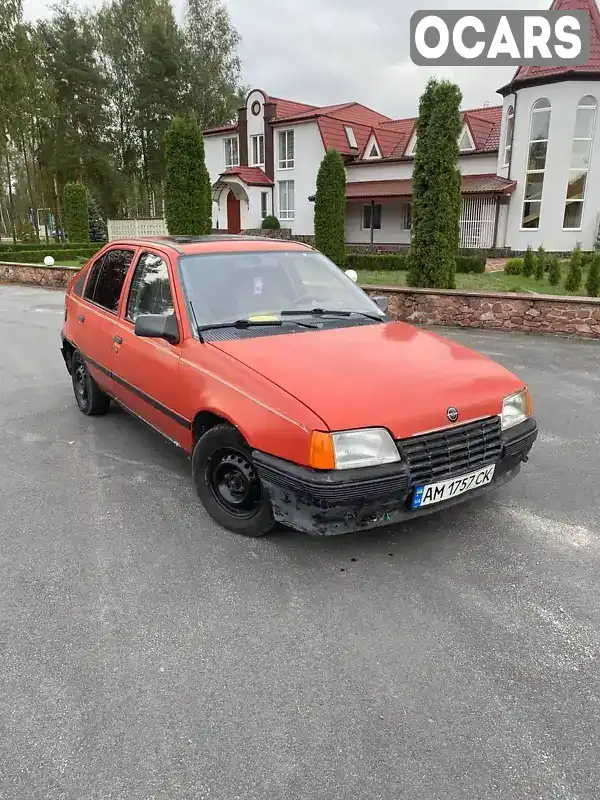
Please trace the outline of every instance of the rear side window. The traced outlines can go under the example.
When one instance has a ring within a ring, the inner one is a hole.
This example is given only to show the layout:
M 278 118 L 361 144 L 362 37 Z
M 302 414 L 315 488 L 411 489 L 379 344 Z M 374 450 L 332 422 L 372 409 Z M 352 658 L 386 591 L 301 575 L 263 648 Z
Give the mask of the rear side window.
M 73 294 L 78 297 L 82 297 L 83 290 L 87 276 L 89 271 L 89 267 L 84 267 L 80 273 L 73 287 Z
M 172 294 L 167 264 L 159 255 L 152 253 L 143 253 L 138 262 L 131 285 L 130 293 L 127 310 L 127 318 L 134 323 L 139 314 L 152 314 L 168 316 L 174 313 Z
M 86 288 L 85 297 L 91 301 L 113 313 L 117 313 L 122 288 L 134 255 L 134 251 L 122 249 L 109 250 L 101 259 L 94 262 Z

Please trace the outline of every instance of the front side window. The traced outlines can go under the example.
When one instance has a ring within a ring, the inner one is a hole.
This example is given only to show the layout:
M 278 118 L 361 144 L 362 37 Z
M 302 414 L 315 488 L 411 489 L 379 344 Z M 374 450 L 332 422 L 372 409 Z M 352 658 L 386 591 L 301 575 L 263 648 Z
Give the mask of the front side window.
M 589 172 L 597 103 L 594 97 L 587 95 L 578 104 L 566 196 L 563 224 L 564 229 L 580 229 L 582 225 L 583 211 Z
M 295 151 L 294 130 L 288 130 L 286 131 L 280 131 L 278 136 L 279 148 L 279 169 L 290 169 L 294 167 L 295 159 Z
M 412 228 L 412 204 L 409 202 L 403 204 L 402 209 L 402 229 L 405 231 L 410 231 Z
M 541 98 L 533 105 L 531 117 L 528 156 L 526 168 L 522 223 L 522 229 L 538 229 L 540 225 L 541 207 L 551 116 L 551 109 L 550 102 L 545 98 Z
M 152 314 L 168 316 L 174 313 L 171 288 L 167 264 L 159 255 L 152 253 L 143 253 L 138 262 L 131 285 L 127 310 L 127 319 L 134 323 L 140 314 Z
M 281 181 L 279 184 L 279 218 L 282 220 L 293 220 L 295 215 L 294 198 L 294 181 Z
M 251 137 L 251 146 L 252 166 L 264 166 L 265 162 L 264 147 L 264 134 L 256 135 Z
M 134 255 L 134 250 L 115 249 L 109 251 L 94 263 L 86 286 L 85 298 L 113 313 L 117 313 L 122 288 Z
M 372 228 L 375 230 L 380 230 L 382 222 L 382 208 L 381 204 L 374 204 L 373 207 L 370 205 L 365 205 L 363 208 L 363 228 L 369 230 Z
M 504 148 L 504 167 L 510 166 L 511 160 L 512 147 L 514 128 L 514 109 L 512 105 L 508 109 L 506 125 Z
M 237 136 L 224 139 L 225 153 L 225 165 L 227 170 L 228 169 L 239 165 L 239 144 Z
M 323 255 L 314 251 L 278 251 L 214 253 L 180 256 L 179 267 L 186 296 L 193 306 L 195 315 L 199 325 L 233 322 L 237 320 L 270 315 L 285 321 L 294 319 L 293 309 L 300 311 L 315 308 L 364 313 L 381 316 L 374 304 L 361 289 L 346 277 L 342 271 Z M 260 333 L 262 329 L 258 327 L 243 331 L 244 336 Z M 327 324 L 338 325 L 341 318 L 334 315 L 327 319 Z M 297 319 L 307 321 L 307 316 L 301 314 Z M 282 327 L 281 332 L 287 332 L 287 327 Z

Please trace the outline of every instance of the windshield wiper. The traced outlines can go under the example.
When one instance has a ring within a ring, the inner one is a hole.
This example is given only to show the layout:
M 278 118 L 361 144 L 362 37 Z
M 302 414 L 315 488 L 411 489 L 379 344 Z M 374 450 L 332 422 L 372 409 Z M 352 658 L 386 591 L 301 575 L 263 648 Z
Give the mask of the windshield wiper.
M 314 308 L 312 309 L 293 309 L 283 310 L 279 312 L 280 316 L 286 316 L 307 315 L 319 317 L 326 316 L 334 316 L 349 317 L 355 314 L 377 321 L 384 321 L 382 316 L 361 311 L 355 310 L 344 310 L 332 309 Z
M 286 324 L 294 324 L 302 327 L 315 328 L 318 326 L 308 323 L 299 322 L 289 323 L 280 319 L 264 320 L 240 319 L 235 321 L 198 325 L 197 328 L 198 332 L 227 328 L 246 329 L 253 327 L 260 327 L 273 326 L 280 327 Z

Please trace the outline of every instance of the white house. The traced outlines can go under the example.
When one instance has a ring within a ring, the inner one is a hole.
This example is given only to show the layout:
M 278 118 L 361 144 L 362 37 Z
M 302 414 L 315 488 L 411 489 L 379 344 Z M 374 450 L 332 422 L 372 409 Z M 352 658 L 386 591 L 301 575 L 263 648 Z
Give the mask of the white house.
M 462 188 L 461 246 L 481 248 L 504 247 L 519 251 L 542 244 L 550 251 L 568 251 L 579 241 L 585 250 L 592 248 L 598 232 L 600 208 L 600 127 L 596 123 L 600 86 L 600 15 L 595 0 L 554 0 L 553 10 L 587 9 L 591 22 L 591 55 L 587 65 L 568 68 L 521 67 L 508 85 L 499 89 L 504 104 L 462 111 L 463 127 L 459 139 Z M 356 102 L 320 107 L 275 98 L 256 88 L 248 94 L 244 108 L 239 110 L 237 124 L 206 131 L 204 135 L 207 165 L 213 186 L 214 227 L 231 232 L 260 228 L 263 217 L 273 213 L 293 235 L 313 235 L 313 204 L 318 168 L 327 149 L 337 148 L 345 159 L 347 175 L 347 243 L 406 246 L 410 243 L 412 181 L 416 118 L 393 120 Z

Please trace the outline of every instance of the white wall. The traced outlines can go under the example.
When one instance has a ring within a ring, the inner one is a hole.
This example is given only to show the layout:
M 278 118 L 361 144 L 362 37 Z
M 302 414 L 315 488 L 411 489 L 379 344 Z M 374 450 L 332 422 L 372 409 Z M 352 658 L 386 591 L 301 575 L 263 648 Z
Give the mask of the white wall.
M 600 114 L 598 109 L 581 231 L 563 231 L 563 218 L 577 106 L 583 96 L 590 94 L 600 103 L 600 81 L 569 81 L 541 86 L 524 88 L 518 91 L 511 169 L 511 178 L 517 181 L 517 189 L 511 197 L 507 229 L 507 246 L 517 250 L 525 250 L 529 244 L 535 249 L 542 243 L 547 250 L 568 251 L 580 241 L 584 249 L 592 249 L 600 210 Z M 525 186 L 525 172 L 528 154 L 528 145 L 531 109 L 536 100 L 546 97 L 551 103 L 552 109 L 539 230 L 521 230 L 522 209 Z M 509 106 L 511 99 L 506 97 L 504 105 Z
M 325 153 L 323 142 L 317 124 L 312 122 L 290 126 L 295 132 L 295 151 L 294 168 L 287 170 L 279 170 L 279 148 L 278 137 L 279 131 L 288 129 L 279 125 L 275 130 L 274 144 L 275 162 L 275 206 L 276 214 L 279 219 L 279 181 L 294 180 L 295 202 L 295 217 L 293 221 L 280 219 L 281 226 L 292 230 L 292 234 L 309 235 L 314 234 L 314 202 L 309 202 L 308 197 L 314 195 L 316 188 L 316 179 L 318 170 Z
M 410 244 L 411 232 L 403 230 L 403 205 L 409 200 L 390 200 L 381 202 L 382 208 L 382 226 L 380 230 L 374 230 L 374 244 Z M 346 242 L 351 243 L 370 243 L 371 231 L 362 227 L 364 205 L 370 205 L 369 201 L 360 202 L 354 201 L 346 204 Z
M 366 165 L 356 165 L 347 167 L 347 182 L 359 182 L 381 180 L 388 180 L 411 179 L 414 161 L 386 162 L 379 163 L 375 161 Z M 497 162 L 497 157 L 495 153 L 478 155 L 462 156 L 459 163 L 461 174 L 465 175 L 482 174 L 496 174 Z
M 265 99 L 261 90 L 253 90 L 248 97 L 246 106 L 247 112 L 248 144 L 248 164 L 252 166 L 252 157 L 251 138 L 253 135 L 264 134 L 264 105 Z M 251 113 L 252 106 L 257 100 L 261 106 L 260 114 L 255 116 Z

